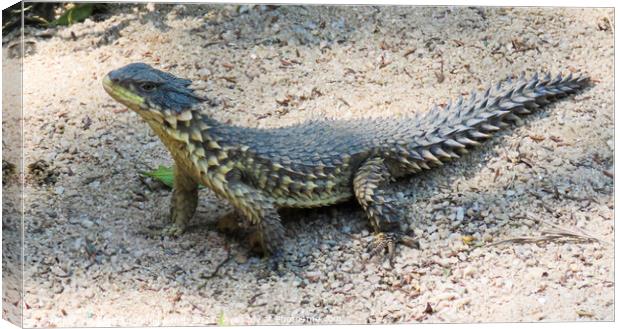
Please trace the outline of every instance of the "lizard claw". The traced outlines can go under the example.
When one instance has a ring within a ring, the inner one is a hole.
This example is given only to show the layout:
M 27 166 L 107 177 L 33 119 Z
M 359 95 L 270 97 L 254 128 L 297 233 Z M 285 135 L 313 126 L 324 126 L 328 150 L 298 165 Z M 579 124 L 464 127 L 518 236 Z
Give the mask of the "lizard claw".
M 163 236 L 167 236 L 171 237 L 176 238 L 180 236 L 184 233 L 186 228 L 183 226 L 182 228 L 179 224 L 173 223 L 163 228 L 162 233 Z
M 396 233 L 392 232 L 388 233 L 384 232 L 380 232 L 375 234 L 375 235 L 367 247 L 367 251 L 370 255 L 370 259 L 380 254 L 385 253 L 392 267 L 393 267 L 393 261 L 395 254 L 396 245 L 401 244 L 410 248 L 419 248 L 419 244 L 417 240 L 411 237 L 401 233 Z

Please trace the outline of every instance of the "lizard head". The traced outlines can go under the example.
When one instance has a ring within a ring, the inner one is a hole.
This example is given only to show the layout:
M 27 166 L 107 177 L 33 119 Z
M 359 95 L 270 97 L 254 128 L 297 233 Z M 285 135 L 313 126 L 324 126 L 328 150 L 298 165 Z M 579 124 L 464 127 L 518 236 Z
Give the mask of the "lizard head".
M 105 91 L 116 100 L 139 114 L 146 119 L 162 119 L 166 117 L 180 115 L 206 99 L 197 95 L 189 87 L 191 80 L 179 78 L 169 73 L 163 72 L 143 63 L 133 63 L 112 71 L 105 76 L 102 81 Z

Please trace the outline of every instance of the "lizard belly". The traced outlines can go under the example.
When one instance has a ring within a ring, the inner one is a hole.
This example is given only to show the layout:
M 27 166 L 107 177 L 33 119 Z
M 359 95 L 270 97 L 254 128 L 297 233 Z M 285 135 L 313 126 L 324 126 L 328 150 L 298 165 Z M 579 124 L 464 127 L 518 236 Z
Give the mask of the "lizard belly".
M 339 191 L 334 193 L 318 195 L 306 198 L 302 198 L 288 197 L 274 197 L 274 202 L 278 207 L 297 208 L 310 208 L 327 206 L 336 204 L 342 202 L 346 201 L 353 197 L 353 193 L 350 191 Z

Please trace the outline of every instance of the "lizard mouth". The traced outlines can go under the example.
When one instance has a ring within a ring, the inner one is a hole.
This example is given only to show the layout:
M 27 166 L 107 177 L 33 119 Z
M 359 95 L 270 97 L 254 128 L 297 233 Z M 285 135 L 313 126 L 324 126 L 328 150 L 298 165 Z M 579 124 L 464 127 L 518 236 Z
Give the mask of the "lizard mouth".
M 128 89 L 116 83 L 110 78 L 108 73 L 103 79 L 102 84 L 104 89 L 111 97 L 130 108 L 136 111 L 142 108 L 145 102 L 144 98 L 141 97 L 135 93 Z

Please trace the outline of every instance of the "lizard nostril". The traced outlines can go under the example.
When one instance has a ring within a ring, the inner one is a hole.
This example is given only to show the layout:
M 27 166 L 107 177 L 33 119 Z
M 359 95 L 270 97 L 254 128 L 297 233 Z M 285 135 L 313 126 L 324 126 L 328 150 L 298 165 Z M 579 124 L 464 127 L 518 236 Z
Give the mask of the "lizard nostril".
M 110 71 L 107 76 L 109 80 L 113 82 L 113 83 L 117 83 L 120 82 L 119 74 L 115 71 Z
M 108 79 L 114 83 L 118 83 L 120 80 L 118 76 L 118 75 L 110 73 L 109 75 L 108 73 Z

